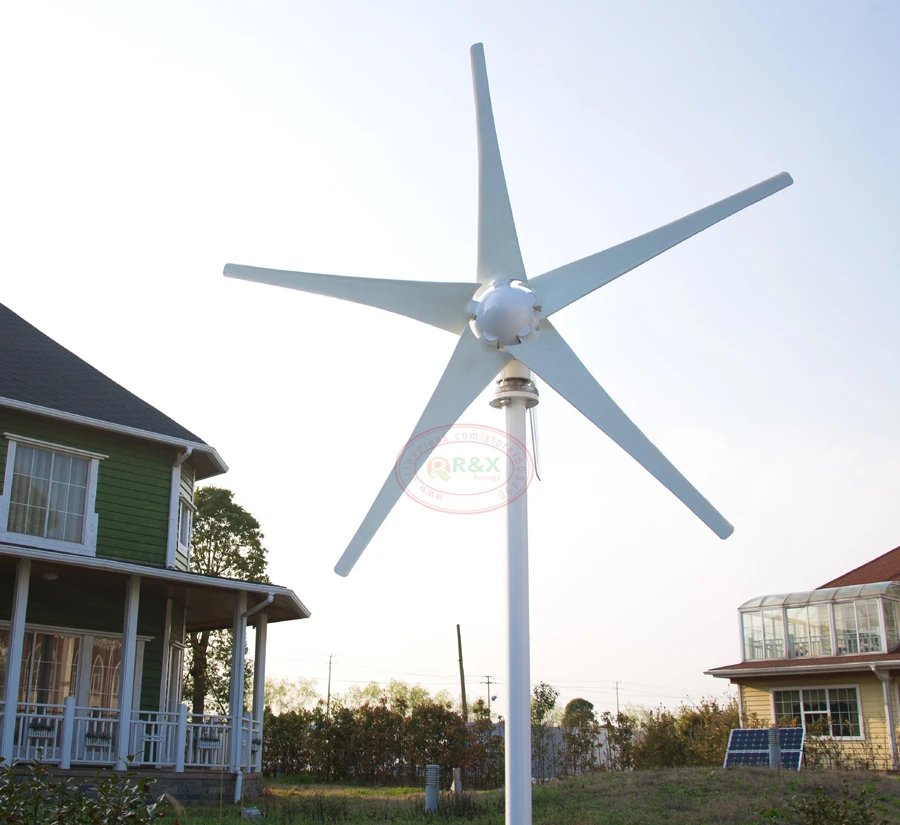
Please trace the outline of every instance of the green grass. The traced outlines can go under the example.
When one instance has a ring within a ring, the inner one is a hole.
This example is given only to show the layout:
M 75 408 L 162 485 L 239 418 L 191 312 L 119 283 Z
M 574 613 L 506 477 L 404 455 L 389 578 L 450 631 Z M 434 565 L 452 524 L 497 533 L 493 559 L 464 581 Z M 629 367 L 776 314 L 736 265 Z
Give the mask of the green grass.
M 533 788 L 534 825 L 766 825 L 776 810 L 787 813 L 789 799 L 812 792 L 821 785 L 829 796 L 838 798 L 847 782 L 855 799 L 862 788 L 868 786 L 879 816 L 890 823 L 900 823 L 900 778 L 870 773 L 830 772 L 771 772 L 764 769 L 676 769 L 668 770 L 600 774 L 592 777 L 555 782 Z M 266 825 L 309 825 L 331 823 L 432 823 L 436 824 L 501 825 L 504 820 L 502 792 L 466 793 L 460 800 L 443 794 L 437 816 L 424 816 L 424 790 L 412 788 L 375 788 L 309 784 L 283 779 L 268 783 L 262 797 L 250 803 L 267 812 Z M 240 822 L 240 808 L 189 806 L 181 819 L 182 825 L 233 825 Z M 802 820 L 778 819 L 783 822 Z

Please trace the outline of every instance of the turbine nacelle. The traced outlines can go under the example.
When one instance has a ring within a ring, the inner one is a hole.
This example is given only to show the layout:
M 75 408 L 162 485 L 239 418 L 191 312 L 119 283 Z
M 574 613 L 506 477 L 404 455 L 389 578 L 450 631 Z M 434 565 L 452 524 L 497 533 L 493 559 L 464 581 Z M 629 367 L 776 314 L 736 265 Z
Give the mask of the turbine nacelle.
M 488 343 L 496 345 L 498 349 L 519 344 L 526 338 L 540 328 L 541 314 L 535 294 L 523 281 L 517 280 L 497 279 L 471 304 L 472 318 L 470 324 L 475 335 Z

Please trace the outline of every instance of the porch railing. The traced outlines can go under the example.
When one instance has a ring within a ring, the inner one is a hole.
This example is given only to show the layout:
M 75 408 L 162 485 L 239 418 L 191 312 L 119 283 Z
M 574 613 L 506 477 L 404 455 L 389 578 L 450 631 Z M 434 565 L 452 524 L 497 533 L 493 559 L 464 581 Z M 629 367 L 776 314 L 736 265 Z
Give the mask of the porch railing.
M 213 714 L 190 714 L 186 705 L 181 705 L 176 713 L 137 711 L 130 712 L 127 752 L 133 764 L 171 769 L 181 773 L 187 768 L 241 769 L 246 772 L 258 772 L 261 768 L 262 722 L 245 713 L 238 721 L 237 734 L 241 739 L 235 755 L 231 750 L 236 728 L 231 717 Z M 16 714 L 13 759 L 18 760 L 40 760 L 67 768 L 74 764 L 116 767 L 120 711 L 116 709 L 75 706 L 74 698 L 70 697 L 62 704 L 18 703 Z

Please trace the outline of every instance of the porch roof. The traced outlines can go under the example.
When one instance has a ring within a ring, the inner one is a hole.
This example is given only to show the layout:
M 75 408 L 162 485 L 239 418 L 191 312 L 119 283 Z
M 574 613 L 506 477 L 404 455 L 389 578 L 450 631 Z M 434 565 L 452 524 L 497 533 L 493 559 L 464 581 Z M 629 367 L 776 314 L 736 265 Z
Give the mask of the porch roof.
M 752 660 L 710 669 L 704 672 L 707 675 L 735 680 L 742 676 L 781 675 L 812 673 L 826 674 L 835 672 L 856 671 L 869 671 L 874 667 L 885 669 L 900 668 L 900 649 L 896 649 L 891 652 L 809 658 L 771 660 Z
M 15 562 L 19 558 L 30 558 L 33 564 L 32 575 L 55 573 L 62 579 L 67 575 L 71 584 L 99 598 L 103 592 L 121 592 L 125 576 L 141 576 L 141 593 L 165 597 L 177 597 L 187 605 L 186 630 L 197 631 L 230 628 L 233 621 L 234 595 L 242 591 L 248 594 L 248 611 L 264 602 L 270 594 L 273 598 L 267 609 L 269 623 L 307 618 L 312 615 L 291 589 L 272 584 L 263 584 L 142 565 L 102 558 L 81 556 L 57 551 L 38 550 L 0 542 L 0 578 L 11 580 Z

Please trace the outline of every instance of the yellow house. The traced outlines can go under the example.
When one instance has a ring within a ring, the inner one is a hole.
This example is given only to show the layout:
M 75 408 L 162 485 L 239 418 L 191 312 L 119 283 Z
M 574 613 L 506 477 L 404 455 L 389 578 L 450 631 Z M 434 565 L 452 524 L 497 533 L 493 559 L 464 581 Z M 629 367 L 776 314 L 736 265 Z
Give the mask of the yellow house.
M 897 678 L 900 674 L 900 546 L 812 591 L 762 596 L 744 603 L 739 609 L 742 661 L 706 671 L 709 675 L 727 679 L 738 688 L 739 707 L 744 724 L 802 725 L 809 734 L 817 734 L 815 747 L 832 762 L 885 769 L 899 770 L 896 726 L 900 709 Z

